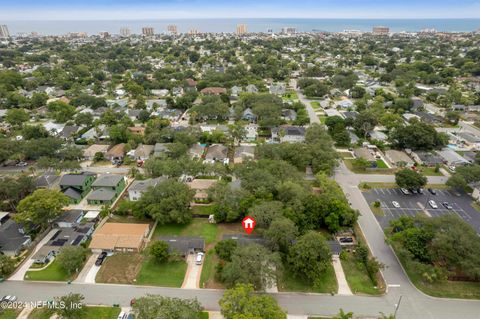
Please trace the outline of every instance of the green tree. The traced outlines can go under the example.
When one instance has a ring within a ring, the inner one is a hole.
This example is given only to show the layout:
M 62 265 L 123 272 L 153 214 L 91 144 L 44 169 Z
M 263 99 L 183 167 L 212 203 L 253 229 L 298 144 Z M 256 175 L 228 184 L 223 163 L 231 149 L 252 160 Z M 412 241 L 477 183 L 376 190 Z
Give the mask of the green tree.
M 102 152 L 96 152 L 94 156 L 94 157 L 93 161 L 96 162 L 104 161 L 105 159 L 104 153 Z
M 1 254 L 0 255 L 0 278 L 5 278 L 7 277 L 14 271 L 15 267 L 15 263 L 14 259 L 8 256 Z
M 282 217 L 277 219 L 273 220 L 268 229 L 265 233 L 265 237 L 270 248 L 275 251 L 279 251 L 286 254 L 289 248 L 295 240 L 298 233 L 298 229 L 294 222 L 287 218 Z
M 399 171 L 395 173 L 395 180 L 397 185 L 402 188 L 413 189 L 419 189 L 425 186 L 427 182 L 427 178 L 419 173 L 411 169 L 407 168 Z
M 138 319 L 168 318 L 171 319 L 198 319 L 199 315 L 203 308 L 199 302 L 195 299 L 185 299 L 164 297 L 159 295 L 149 295 L 136 299 L 136 302 L 133 304 L 132 309 Z
M 86 258 L 87 254 L 87 250 L 81 246 L 67 246 L 62 249 L 60 253 L 56 258 L 56 260 L 58 263 L 67 273 L 72 274 L 80 270 Z
M 172 179 L 169 179 L 162 182 L 144 192 L 142 196 L 133 209 L 134 214 L 141 217 L 146 215 L 158 221 L 160 225 L 171 223 L 186 224 L 191 220 L 192 214 L 189 206 L 193 199 L 194 193 L 188 186 L 183 183 L 178 182 Z
M 311 231 L 300 237 L 297 241 L 290 249 L 288 258 L 289 264 L 296 276 L 309 280 L 315 284 L 317 284 L 322 273 L 329 267 L 331 260 L 331 255 L 329 247 L 328 247 L 324 238 L 321 234 L 314 231 Z
M 364 171 L 368 168 L 373 166 L 372 165 L 371 162 L 361 157 L 356 157 L 358 158 L 353 159 L 351 163 L 353 168 L 359 170 Z
M 76 293 L 70 293 L 67 295 L 59 297 L 55 297 L 55 301 L 57 305 L 65 305 L 63 306 L 55 307 L 53 311 L 61 318 L 68 319 L 78 319 L 83 318 L 85 314 L 86 306 L 84 303 L 84 296 L 80 294 Z
M 232 287 L 238 284 L 252 284 L 256 290 L 264 290 L 275 282 L 281 264 L 279 256 L 276 254 L 272 253 L 262 246 L 257 244 L 250 244 L 252 245 L 241 246 L 236 249 L 233 253 L 231 262 L 228 262 L 222 270 L 221 277 L 228 287 Z
M 10 109 L 6 111 L 5 121 L 13 126 L 19 126 L 28 121 L 30 117 L 30 115 L 23 109 Z
M 341 309 L 340 308 L 339 314 L 338 314 L 332 319 L 352 319 L 353 317 L 353 312 L 349 312 L 347 313 L 343 311 L 345 310 Z
M 17 222 L 27 225 L 30 223 L 44 227 L 51 221 L 63 213 L 63 207 L 69 203 L 69 198 L 57 190 L 39 189 L 32 194 L 26 197 L 20 201 L 17 207 L 17 213 L 14 218 L 15 218 Z
M 157 240 L 158 241 L 154 241 L 149 244 L 147 254 L 152 258 L 158 263 L 163 263 L 167 261 L 169 257 L 169 247 L 167 243 L 165 241 Z
M 92 125 L 93 121 L 93 115 L 90 113 L 78 113 L 75 118 L 75 124 L 79 126 L 86 126 L 88 127 Z
M 218 256 L 221 259 L 227 261 L 231 261 L 232 255 L 238 246 L 236 241 L 232 239 L 226 239 L 228 240 L 223 240 L 219 242 L 215 245 L 215 252 Z
M 221 312 L 225 319 L 244 319 L 248 318 L 277 319 L 286 319 L 286 314 L 279 306 L 273 297 L 266 295 L 259 295 L 254 293 L 253 285 L 247 285 L 239 284 L 233 288 L 225 291 L 224 295 L 219 302 L 221 308 Z

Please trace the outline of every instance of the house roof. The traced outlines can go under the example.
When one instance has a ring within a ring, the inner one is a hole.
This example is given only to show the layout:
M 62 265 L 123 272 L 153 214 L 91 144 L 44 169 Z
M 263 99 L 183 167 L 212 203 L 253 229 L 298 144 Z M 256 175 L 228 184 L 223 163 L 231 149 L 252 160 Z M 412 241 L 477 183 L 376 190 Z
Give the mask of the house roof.
M 95 154 L 99 152 L 104 153 L 105 153 L 108 151 L 109 147 L 109 145 L 93 144 L 84 150 L 83 153 L 85 157 L 91 157 L 95 156 Z
M 280 130 L 283 130 L 285 134 L 285 136 L 304 136 L 306 131 L 304 127 L 299 126 L 287 125 L 282 125 L 282 126 L 272 129 L 272 132 L 280 132 Z
M 354 149 L 354 152 L 355 156 L 361 158 L 365 159 L 369 161 L 376 161 L 376 159 L 373 151 L 370 150 L 366 148 L 362 147 L 363 148 L 358 148 Z
M 83 172 L 79 174 L 66 174 L 61 177 L 59 184 L 61 186 L 82 186 L 87 178 L 92 175 L 95 176 L 95 174 L 90 172 Z
M 387 150 L 386 152 L 385 150 L 385 154 L 392 162 L 396 163 L 401 162 L 409 163 L 414 161 L 405 153 L 401 151 L 395 150 Z
M 38 187 L 49 187 L 59 180 L 60 177 L 57 175 L 51 174 L 47 174 L 47 173 L 38 177 L 35 182 L 35 186 Z
M 222 159 L 227 158 L 227 156 L 228 148 L 223 145 L 219 144 L 215 144 L 208 147 L 207 153 L 205 157 L 208 159 Z
M 266 240 L 263 237 L 255 235 L 237 234 L 224 234 L 222 238 L 222 240 L 227 240 L 231 239 L 236 241 L 239 245 L 247 245 L 255 243 L 257 244 L 264 245 L 266 244 Z
M 115 223 L 106 223 L 97 229 L 93 235 L 89 248 L 94 249 L 108 249 L 112 250 L 118 247 L 121 248 L 130 248 L 139 249 L 141 246 L 144 238 L 147 234 L 150 228 L 149 224 L 116 223 Z
M 59 135 L 65 138 L 68 138 L 74 134 L 78 131 L 80 127 L 75 125 L 68 125 L 63 128 Z
M 83 216 L 84 215 L 82 210 L 70 210 L 66 212 L 65 212 L 54 221 L 57 222 L 65 222 L 72 223 L 76 222 L 82 218 Z
M 189 152 L 190 155 L 196 155 L 200 157 L 202 156 L 205 150 L 205 146 L 204 146 L 200 144 L 195 144 L 191 146 L 188 152 Z
M 81 193 L 72 187 L 69 187 L 62 193 L 72 199 L 77 200 L 81 199 L 82 197 Z
M 154 187 L 159 183 L 167 178 L 161 177 L 157 178 L 144 180 L 135 180 L 131 185 L 128 190 L 131 191 L 140 191 L 140 192 L 144 191 L 150 187 Z
M 116 195 L 115 191 L 113 191 L 109 189 L 103 188 L 93 190 L 88 197 L 88 200 L 111 201 L 110 200 L 114 199 Z
M 447 148 L 446 148 L 436 152 L 441 157 L 447 162 L 451 164 L 457 164 L 468 163 L 468 161 L 459 154 L 452 150 Z
M 141 144 L 135 149 L 134 154 L 135 157 L 147 157 L 153 152 L 154 148 L 154 146 L 152 145 L 147 145 Z
M 236 148 L 235 151 L 234 157 L 254 157 L 255 153 L 255 146 L 249 146 L 243 145 Z
M 112 147 L 107 153 L 107 155 L 112 156 L 119 157 L 124 156 L 125 152 L 125 145 L 123 142 Z
M 11 219 L 9 219 L 0 226 L 0 251 L 16 251 L 22 247 L 26 242 L 30 240 L 30 237 L 20 233 L 21 226 Z
M 224 94 L 228 91 L 224 88 L 220 87 L 207 87 L 201 90 L 202 95 L 203 94 L 216 94 L 216 95 L 220 94 Z
M 186 184 L 192 189 L 197 190 L 206 190 L 218 182 L 218 180 L 214 179 L 195 179 L 191 182 L 187 182 Z
M 159 237 L 156 239 L 166 242 L 169 246 L 169 252 L 176 252 L 182 255 L 188 254 L 190 250 L 199 250 L 203 251 L 205 248 L 205 240 L 201 237 L 182 237 L 173 236 L 169 237 Z
M 120 181 L 124 179 L 124 176 L 120 175 L 112 174 L 103 174 L 105 175 L 100 175 L 92 185 L 92 187 L 113 187 L 117 186 Z

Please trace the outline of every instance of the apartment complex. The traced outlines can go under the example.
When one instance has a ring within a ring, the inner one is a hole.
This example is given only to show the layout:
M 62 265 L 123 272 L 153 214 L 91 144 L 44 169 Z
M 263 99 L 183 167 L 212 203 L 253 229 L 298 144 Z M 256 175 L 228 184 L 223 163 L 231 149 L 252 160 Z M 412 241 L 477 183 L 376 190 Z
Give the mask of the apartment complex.
M 167 28 L 168 33 L 173 35 L 177 35 L 178 34 L 178 30 L 177 25 L 168 25 Z
M 131 31 L 130 28 L 126 27 L 122 28 L 120 30 L 120 35 L 124 37 L 127 37 L 131 35 Z
M 143 27 L 142 30 L 142 34 L 146 36 L 153 36 L 154 34 L 154 28 L 152 27 Z
M 6 38 L 10 37 L 10 35 L 7 25 L 0 25 L 0 38 Z
M 282 33 L 285 34 L 296 34 L 296 28 L 292 27 L 283 27 L 282 29 Z
M 390 32 L 389 28 L 384 26 L 375 26 L 374 28 L 373 26 L 372 33 L 375 35 L 388 35 Z
M 245 24 L 238 24 L 236 28 L 236 34 L 238 35 L 242 35 L 247 34 L 248 30 L 247 32 L 247 25 Z

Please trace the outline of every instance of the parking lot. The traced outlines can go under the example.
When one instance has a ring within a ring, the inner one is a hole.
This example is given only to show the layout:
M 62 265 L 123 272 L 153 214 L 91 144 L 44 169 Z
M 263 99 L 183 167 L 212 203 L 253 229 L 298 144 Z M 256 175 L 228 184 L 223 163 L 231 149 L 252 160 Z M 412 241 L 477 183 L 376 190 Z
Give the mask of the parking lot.
M 480 213 L 471 206 L 472 198 L 466 194 L 453 192 L 449 190 L 436 190 L 436 196 L 425 190 L 423 194 L 413 194 L 405 195 L 398 189 L 377 188 L 363 192 L 363 196 L 371 206 L 374 201 L 379 201 L 385 216 L 376 216 L 381 226 L 385 228 L 389 225 L 390 220 L 396 219 L 402 216 L 414 216 L 418 214 L 423 214 L 432 217 L 441 216 L 447 214 L 455 214 L 467 222 L 480 234 Z M 438 205 L 437 209 L 432 208 L 428 203 L 431 199 Z M 447 209 L 442 203 L 447 202 L 451 205 L 452 209 Z M 392 201 L 396 201 L 400 207 L 394 207 Z

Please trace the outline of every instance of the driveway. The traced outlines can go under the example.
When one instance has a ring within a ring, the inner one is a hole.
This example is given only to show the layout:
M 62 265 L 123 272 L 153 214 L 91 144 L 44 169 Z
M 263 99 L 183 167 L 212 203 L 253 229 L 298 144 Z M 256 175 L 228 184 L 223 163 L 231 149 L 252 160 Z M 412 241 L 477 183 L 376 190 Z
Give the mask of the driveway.
M 52 229 L 37 245 L 31 254 L 28 258 L 16 271 L 12 276 L 10 276 L 8 280 L 12 280 L 23 281 L 25 275 L 29 268 L 33 265 L 34 261 L 32 258 L 40 249 L 42 247 L 49 241 L 58 230 L 59 229 Z
M 332 256 L 332 262 L 337 280 L 338 284 L 338 292 L 336 292 L 340 295 L 353 295 L 346 279 L 341 262 L 339 256 Z
M 95 262 L 97 258 L 97 254 L 92 254 L 87 261 L 85 265 L 80 273 L 77 277 L 75 281 L 75 282 L 82 283 L 95 283 L 95 279 L 96 275 L 100 269 L 101 267 L 95 265 Z
M 182 289 L 198 289 L 199 287 L 200 277 L 203 265 L 196 265 L 195 260 L 196 262 L 196 254 L 189 254 L 187 257 L 187 269 L 183 284 L 182 285 Z

